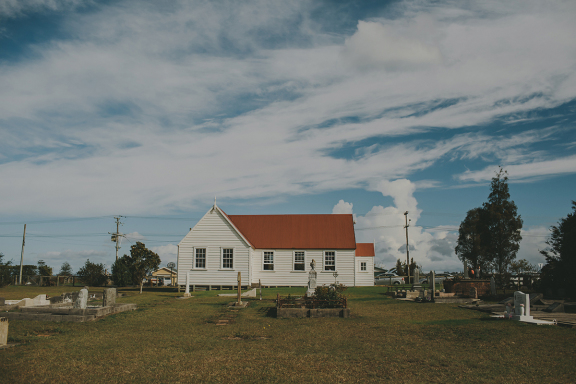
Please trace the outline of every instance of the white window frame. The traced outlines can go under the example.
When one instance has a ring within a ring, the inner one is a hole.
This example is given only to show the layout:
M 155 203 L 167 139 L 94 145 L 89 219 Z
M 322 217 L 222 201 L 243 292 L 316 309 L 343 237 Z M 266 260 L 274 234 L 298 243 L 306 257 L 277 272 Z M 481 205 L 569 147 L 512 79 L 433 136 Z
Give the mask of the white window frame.
M 274 263 L 275 255 L 275 251 L 271 250 L 264 250 L 262 253 L 262 271 L 269 272 L 273 272 L 275 269 L 275 261 Z M 266 255 L 267 253 L 271 253 L 272 258 L 272 262 L 266 262 Z M 271 265 L 271 269 L 266 269 L 265 266 L 267 265 Z
M 194 247 L 193 250 L 193 269 L 200 270 L 206 270 L 207 268 L 207 255 L 208 251 L 207 247 Z M 197 264 L 197 250 L 199 250 L 202 249 L 204 250 L 204 267 L 198 267 Z
M 233 247 L 221 247 L 221 258 L 220 256 L 221 262 L 221 269 L 224 270 L 234 270 L 234 264 L 235 248 Z M 225 267 L 224 264 L 224 250 L 227 250 L 230 249 L 232 250 L 232 267 Z
M 331 273 L 337 272 L 337 252 L 334 250 L 327 250 L 323 251 L 323 257 L 322 259 L 323 263 L 322 272 Z M 332 269 L 328 270 L 326 269 L 328 266 L 326 262 L 326 254 L 330 252 L 334 254 L 334 267 L 333 271 Z
M 367 262 L 363 261 L 360 261 L 360 272 L 368 272 L 367 267 Z
M 305 272 L 306 270 L 306 252 L 304 251 L 296 250 L 294 251 L 293 252 L 293 256 L 292 271 L 295 272 Z M 296 253 L 302 253 L 304 257 L 302 264 L 303 264 L 303 269 L 299 270 L 295 269 L 296 261 Z

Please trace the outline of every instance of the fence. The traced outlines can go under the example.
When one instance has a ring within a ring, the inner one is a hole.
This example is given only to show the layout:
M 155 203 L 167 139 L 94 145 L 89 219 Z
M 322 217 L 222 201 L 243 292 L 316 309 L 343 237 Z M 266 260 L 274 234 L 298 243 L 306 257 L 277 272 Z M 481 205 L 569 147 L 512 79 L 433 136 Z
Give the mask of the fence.
M 58 286 L 72 283 L 74 287 L 76 283 L 81 284 L 81 280 L 76 276 L 49 276 L 27 275 L 22 275 L 22 285 L 45 286 Z M 19 276 L 13 276 L 12 281 L 14 285 L 18 285 Z

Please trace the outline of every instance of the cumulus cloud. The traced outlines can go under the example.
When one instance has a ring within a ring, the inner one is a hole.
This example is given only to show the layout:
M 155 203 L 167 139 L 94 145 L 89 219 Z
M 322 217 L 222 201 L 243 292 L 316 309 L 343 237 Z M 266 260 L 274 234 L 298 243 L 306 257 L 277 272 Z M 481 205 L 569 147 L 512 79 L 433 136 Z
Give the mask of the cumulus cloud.
M 413 213 L 408 216 L 412 219 L 409 223 L 409 243 L 410 257 L 425 270 L 448 271 L 454 271 L 460 269 L 460 263 L 454 252 L 457 237 L 452 228 L 437 227 L 424 230 L 416 224 L 422 211 L 418 209 L 416 200 L 413 195 L 416 189 L 415 184 L 406 178 L 392 181 L 384 180 L 376 183 L 376 190 L 380 191 L 384 196 L 391 196 L 394 201 L 394 206 L 374 206 L 366 215 L 356 215 L 356 234 L 358 242 L 375 242 L 376 248 L 375 264 L 383 264 L 389 269 L 393 267 L 398 259 L 406 261 L 406 237 L 404 212 L 408 210 Z M 335 206 L 342 206 L 343 199 Z M 352 203 L 346 203 L 352 208 Z
M 343 200 L 340 200 L 333 208 L 332 213 L 335 214 L 352 214 L 353 212 L 353 205 L 352 203 L 348 203 Z

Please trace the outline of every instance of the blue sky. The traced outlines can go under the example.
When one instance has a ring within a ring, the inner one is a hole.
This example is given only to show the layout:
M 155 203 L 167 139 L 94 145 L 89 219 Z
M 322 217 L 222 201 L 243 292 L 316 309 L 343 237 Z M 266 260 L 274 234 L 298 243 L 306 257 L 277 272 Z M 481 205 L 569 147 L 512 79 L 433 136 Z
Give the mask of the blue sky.
M 454 253 L 457 227 L 468 211 L 487 201 L 490 179 L 500 164 L 509 172 L 511 194 L 525 223 L 519 257 L 538 264 L 549 227 L 570 211 L 576 179 L 576 24 L 576 4 L 571 1 L 423 1 L 279 2 L 257 1 L 175 1 L 160 5 L 153 1 L 8 0 L 0 4 L 0 250 L 7 258 L 19 263 L 23 224 L 27 222 L 26 263 L 42 259 L 57 270 L 65 260 L 76 270 L 88 259 L 111 266 L 115 252 L 108 233 L 115 230 L 113 215 L 124 215 L 122 232 L 130 235 L 122 245 L 121 255 L 138 239 L 160 254 L 163 264 L 176 259 L 176 244 L 208 209 L 217 195 L 219 206 L 230 214 L 352 213 L 356 215 L 357 241 L 376 242 L 377 263 L 390 267 L 404 255 L 404 211 L 409 210 L 411 255 L 426 270 L 461 270 L 461 265 Z

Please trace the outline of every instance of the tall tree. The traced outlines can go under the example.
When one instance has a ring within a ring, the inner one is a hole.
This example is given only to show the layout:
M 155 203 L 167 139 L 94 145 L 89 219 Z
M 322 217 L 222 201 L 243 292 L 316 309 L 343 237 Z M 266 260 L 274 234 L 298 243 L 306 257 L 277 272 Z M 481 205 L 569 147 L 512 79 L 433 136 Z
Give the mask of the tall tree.
M 72 269 L 69 263 L 68 262 L 64 262 L 61 267 L 59 274 L 61 276 L 71 276 L 72 274 Z
M 481 271 L 487 271 L 490 267 L 490 259 L 486 257 L 483 249 L 482 237 L 481 235 L 483 231 L 482 224 L 483 226 L 482 220 L 486 217 L 482 208 L 474 208 L 468 212 L 466 217 L 459 226 L 459 234 L 457 244 L 455 251 L 461 261 L 465 262 L 473 268 L 480 268 Z
M 155 253 L 147 249 L 143 243 L 137 242 L 136 244 L 131 246 L 129 261 L 130 269 L 132 273 L 132 282 L 140 285 L 140 293 L 142 293 L 143 280 L 147 275 L 156 270 L 159 266 L 161 261 L 159 256 Z
M 482 236 L 483 249 L 487 256 L 491 258 L 493 264 L 501 275 L 507 271 L 510 264 L 516 257 L 521 238 L 522 219 L 517 213 L 517 205 L 510 199 L 507 172 L 500 167 L 496 175 L 492 180 L 491 185 L 491 190 L 487 202 L 483 204 L 483 209 L 486 216 L 484 220 L 483 228 L 485 232 Z
M 11 266 L 12 262 L 10 261 L 3 262 L 4 254 L 0 252 L 0 287 L 2 287 L 9 284 L 12 280 L 11 273 Z
M 52 276 L 53 269 L 46 264 L 43 260 L 39 260 L 37 263 L 38 267 L 38 272 L 40 276 Z
M 133 284 L 132 279 L 132 274 L 130 268 L 130 256 L 125 255 L 114 262 L 111 268 L 112 272 L 112 279 L 115 285 L 121 287 L 129 286 Z
M 545 288 L 549 288 L 557 291 L 562 289 L 571 299 L 576 299 L 576 287 L 574 283 L 573 275 L 576 270 L 576 201 L 572 201 L 572 206 L 573 212 L 569 213 L 566 218 L 561 219 L 557 225 L 551 227 L 551 233 L 549 239 L 547 240 L 548 248 L 540 253 L 546 257 L 546 264 L 542 269 L 542 283 Z

